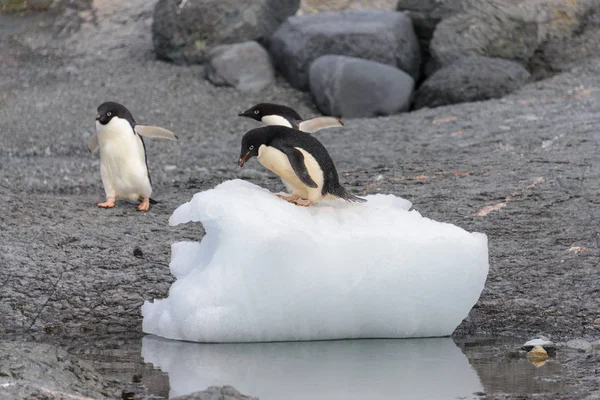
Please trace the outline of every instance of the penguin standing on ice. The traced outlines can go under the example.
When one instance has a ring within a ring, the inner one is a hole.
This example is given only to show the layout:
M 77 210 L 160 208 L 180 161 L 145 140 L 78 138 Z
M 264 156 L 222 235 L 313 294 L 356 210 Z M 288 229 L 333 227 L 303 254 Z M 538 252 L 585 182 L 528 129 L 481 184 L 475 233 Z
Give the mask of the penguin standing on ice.
M 353 195 L 340 185 L 337 171 L 331 158 L 324 146 L 315 138 L 311 135 L 304 134 L 296 129 L 282 126 L 272 125 L 249 130 L 242 138 L 241 151 L 238 165 L 242 167 L 251 157 L 257 157 L 258 161 L 265 167 L 278 175 L 291 190 L 291 195 L 277 195 L 288 201 L 301 206 L 308 206 L 314 202 L 327 198 L 340 198 L 352 202 L 365 202 L 366 200 Z
M 311 119 L 303 120 L 295 110 L 287 106 L 269 103 L 260 103 L 245 111 L 238 114 L 240 116 L 251 118 L 268 125 L 279 125 L 300 130 L 304 132 L 313 133 L 319 130 L 329 128 L 343 126 L 343 122 L 339 119 L 334 117 L 316 117 Z
M 151 126 L 137 125 L 130 111 L 121 104 L 114 102 L 105 102 L 98 107 L 96 119 L 96 134 L 90 139 L 89 150 L 93 153 L 99 148 L 101 176 L 106 195 L 106 201 L 96 204 L 102 208 L 111 208 L 115 206 L 115 201 L 120 199 L 132 201 L 142 200 L 136 209 L 140 211 L 147 211 L 150 207 L 152 188 L 151 180 L 148 168 L 146 150 L 142 136 L 151 137 L 158 137 L 173 140 L 178 139 L 173 133 L 163 128 Z

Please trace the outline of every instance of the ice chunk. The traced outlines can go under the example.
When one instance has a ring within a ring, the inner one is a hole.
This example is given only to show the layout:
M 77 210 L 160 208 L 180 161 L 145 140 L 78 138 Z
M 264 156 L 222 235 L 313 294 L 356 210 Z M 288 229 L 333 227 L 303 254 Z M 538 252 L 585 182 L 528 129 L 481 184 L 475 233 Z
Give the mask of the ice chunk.
M 243 393 L 265 400 L 338 400 L 439 399 L 476 398 L 473 394 L 484 390 L 476 372 L 470 365 L 467 358 L 450 338 L 391 340 L 353 340 L 275 343 L 203 344 L 168 340 L 146 335 L 142 342 L 142 355 L 145 361 L 169 374 L 170 398 L 185 395 L 214 385 L 218 386 L 230 384 Z
M 340 339 L 345 338 L 397 338 L 443 336 L 450 335 L 476 302 L 483 288 L 488 270 L 487 237 L 482 234 L 468 232 L 456 226 L 424 218 L 416 211 L 408 211 L 411 203 L 391 195 L 371 195 L 366 204 L 352 204 L 341 201 L 322 202 L 308 208 L 292 205 L 264 189 L 245 181 L 235 180 L 222 183 L 213 189 L 198 193 L 174 212 L 170 220 L 172 225 L 194 221 L 203 222 L 206 234 L 200 244 L 173 244 L 171 270 L 177 279 L 170 288 L 168 298 L 145 303 L 142 307 L 144 332 L 168 338 L 202 342 L 241 342 Z

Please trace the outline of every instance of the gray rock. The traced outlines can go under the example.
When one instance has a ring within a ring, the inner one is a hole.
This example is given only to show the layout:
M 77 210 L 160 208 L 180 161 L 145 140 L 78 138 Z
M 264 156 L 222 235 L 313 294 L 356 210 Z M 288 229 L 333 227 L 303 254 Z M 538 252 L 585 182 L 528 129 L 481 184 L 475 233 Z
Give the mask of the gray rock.
M 247 396 L 240 393 L 237 390 L 230 386 L 216 387 L 218 386 L 213 386 L 206 389 L 206 390 L 174 398 L 173 400 L 259 400 L 258 398 L 254 397 Z
M 446 66 L 465 56 L 477 55 L 504 58 L 527 64 L 542 45 L 549 41 L 562 39 L 574 36 L 583 26 L 586 16 L 600 7 L 600 3 L 595 0 L 572 1 L 568 0 L 552 0 L 544 1 L 532 0 L 516 1 L 510 0 L 463 0 L 462 7 L 464 11 L 445 19 L 437 25 L 430 46 L 431 54 L 440 66 Z
M 415 81 L 406 73 L 391 66 L 376 62 L 352 57 L 332 55 L 326 55 L 319 58 L 313 62 L 310 68 L 310 90 L 318 107 L 325 115 L 332 115 L 344 118 L 356 118 L 373 117 L 393 114 L 408 110 Z
M 220 44 L 228 44 L 254 40 L 265 42 L 277 28 L 287 17 L 296 13 L 299 7 L 300 0 L 250 0 L 243 2 L 236 0 L 159 0 L 155 7 L 152 28 L 153 43 L 157 56 L 162 59 L 179 63 L 200 63 L 205 62 L 207 51 Z
M 442 19 L 462 11 L 462 0 L 398 0 L 397 6 L 397 10 L 406 13 L 411 18 L 416 33 L 419 38 L 425 40 L 427 44 L 431 39 L 436 26 Z
M 253 92 L 257 92 L 270 85 L 275 83 L 274 71 L 268 53 L 261 45 L 254 41 L 229 45 L 220 45 L 212 49 L 207 56 L 209 60 L 206 67 L 206 74 L 208 79 L 215 85 L 225 85 L 232 86 L 242 91 Z
M 8 342 L 2 341 L 0 345 L 0 398 L 7 400 L 12 399 L 46 399 L 46 400 L 89 397 L 94 399 L 115 398 L 119 393 L 115 388 L 117 383 L 103 379 L 89 364 L 76 358 L 60 348 L 45 344 Z
M 414 108 L 434 107 L 465 102 L 470 102 L 502 97 L 524 85 L 528 81 L 530 74 L 525 68 L 515 62 L 494 58 L 473 56 L 461 58 L 453 64 L 437 71 L 424 82 L 415 93 L 414 100 Z
M 591 351 L 592 347 L 591 343 L 585 340 L 581 339 L 575 339 L 567 342 L 566 341 L 565 347 L 570 349 L 574 349 L 579 351 L 582 352 L 586 352 Z
M 593 342 L 591 342 L 591 346 L 593 350 L 600 351 L 600 339 Z
M 275 66 L 294 87 L 304 90 L 308 90 L 308 71 L 311 63 L 322 55 L 331 54 L 357 57 L 396 66 L 415 78 L 419 77 L 420 55 L 419 45 L 409 17 L 400 12 L 371 10 L 352 10 L 340 12 L 326 12 L 313 15 L 289 18 L 274 34 L 270 42 L 269 50 L 272 56 Z
M 415 31 L 420 43 L 422 64 L 422 76 L 429 76 L 438 68 L 435 62 L 431 57 L 429 48 L 433 33 L 437 25 L 442 19 L 458 13 L 462 11 L 462 0 L 399 0 L 397 4 L 397 10 L 404 12 L 411 18 Z

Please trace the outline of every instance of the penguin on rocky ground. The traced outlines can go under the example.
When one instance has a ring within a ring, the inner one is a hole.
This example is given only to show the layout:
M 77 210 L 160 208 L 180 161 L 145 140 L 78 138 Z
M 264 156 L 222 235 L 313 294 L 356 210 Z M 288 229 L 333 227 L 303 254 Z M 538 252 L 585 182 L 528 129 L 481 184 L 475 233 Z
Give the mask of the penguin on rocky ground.
M 288 201 L 301 206 L 308 206 L 314 202 L 324 199 L 339 198 L 352 202 L 365 202 L 366 200 L 353 195 L 340 185 L 337 171 L 331 158 L 324 146 L 314 136 L 304 134 L 297 129 L 276 125 L 271 125 L 250 130 L 242 137 L 240 157 L 238 165 L 242 167 L 251 157 L 256 157 L 262 165 L 280 177 L 291 191 L 291 195 L 278 194 L 278 196 Z
M 313 133 L 322 129 L 343 126 L 343 122 L 339 119 L 334 117 L 316 117 L 311 119 L 303 120 L 297 112 L 293 109 L 283 105 L 268 103 L 260 103 L 237 115 L 250 118 L 268 125 L 279 125 L 300 130 L 304 132 Z
M 102 208 L 111 208 L 115 206 L 115 201 L 121 199 L 134 202 L 141 200 L 136 210 L 147 211 L 152 203 L 156 202 L 150 198 L 152 191 L 152 185 L 147 162 L 147 156 L 144 142 L 141 136 L 177 140 L 177 136 L 167 129 L 151 126 L 137 125 L 130 111 L 124 106 L 115 102 L 106 102 L 98 106 L 96 120 L 96 134 L 91 137 L 89 147 L 91 154 L 100 149 L 100 162 L 101 176 L 107 200 L 96 205 Z

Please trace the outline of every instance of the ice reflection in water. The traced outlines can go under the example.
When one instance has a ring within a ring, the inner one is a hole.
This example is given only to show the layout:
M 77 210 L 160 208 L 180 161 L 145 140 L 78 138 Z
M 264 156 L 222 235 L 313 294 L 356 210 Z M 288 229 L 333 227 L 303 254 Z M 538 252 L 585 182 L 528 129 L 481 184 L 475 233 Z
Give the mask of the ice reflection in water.
M 467 358 L 450 338 L 389 340 L 369 340 L 236 344 L 204 344 L 165 340 L 154 336 L 145 336 L 142 343 L 142 355 L 145 362 L 149 362 L 169 375 L 170 387 L 170 398 L 205 389 L 210 386 L 230 384 L 242 393 L 258 397 L 262 400 L 299 399 L 321 399 L 336 400 L 368 399 L 372 400 L 396 398 L 411 399 L 428 399 L 475 398 L 472 393 L 483 391 L 482 384 Z

